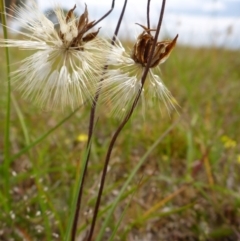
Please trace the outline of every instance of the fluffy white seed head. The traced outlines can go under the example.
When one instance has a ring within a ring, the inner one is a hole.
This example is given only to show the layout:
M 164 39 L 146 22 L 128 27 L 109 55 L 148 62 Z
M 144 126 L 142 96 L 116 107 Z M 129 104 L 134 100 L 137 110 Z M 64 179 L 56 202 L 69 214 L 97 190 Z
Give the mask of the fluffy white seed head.
M 109 71 L 107 71 L 104 79 L 99 85 L 102 91 L 101 100 L 104 106 L 111 110 L 112 115 L 122 118 L 130 109 L 136 97 L 142 86 L 141 81 L 142 75 L 145 69 L 141 64 L 135 62 L 131 57 L 131 52 L 126 52 L 122 46 L 118 41 L 117 44 L 112 49 L 107 62 L 109 66 Z M 140 101 L 142 105 L 143 110 L 145 109 L 145 105 L 151 107 L 153 106 L 153 102 L 156 101 L 159 103 L 163 102 L 166 107 L 168 112 L 176 106 L 177 104 L 176 100 L 173 97 L 170 92 L 166 87 L 160 77 L 160 71 L 159 66 L 153 67 L 155 68 L 150 68 L 141 94 Z
M 27 31 L 18 31 L 26 40 L 0 39 L 0 47 L 15 47 L 25 50 L 34 50 L 34 53 L 30 52 L 28 57 L 22 60 L 15 71 L 12 74 L 14 87 L 23 93 L 23 97 L 35 102 L 43 108 L 52 109 L 64 109 L 69 106 L 74 109 L 93 97 L 97 87 L 97 82 L 100 80 L 106 60 L 104 50 L 110 49 L 110 43 L 97 37 L 88 42 L 84 42 L 78 41 L 73 47 L 72 43 L 74 38 L 79 35 L 76 25 L 77 19 L 74 15 L 67 21 L 63 11 L 58 7 L 54 10 L 59 21 L 61 34 L 55 29 L 53 24 L 38 8 L 33 0 L 30 5 L 24 5 L 24 8 L 20 7 L 15 7 L 14 12 L 17 15 L 13 16 L 21 25 L 21 27 Z

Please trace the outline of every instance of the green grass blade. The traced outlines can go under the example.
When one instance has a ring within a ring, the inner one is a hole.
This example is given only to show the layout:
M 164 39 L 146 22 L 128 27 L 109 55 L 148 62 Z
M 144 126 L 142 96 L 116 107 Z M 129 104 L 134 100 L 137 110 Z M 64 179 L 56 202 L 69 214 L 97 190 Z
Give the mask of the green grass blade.
M 14 95 L 11 96 L 11 97 L 13 105 L 15 109 L 18 116 L 21 127 L 24 135 L 25 141 L 25 142 L 27 146 L 30 145 L 30 139 L 28 129 L 25 121 L 24 116 L 16 100 Z
M 130 204 L 133 198 L 135 193 L 138 189 L 136 188 L 134 191 L 134 192 L 131 197 L 129 201 L 125 207 L 122 214 L 121 215 L 116 225 L 115 226 L 110 238 L 109 237 L 109 241 L 113 241 L 115 237 L 117 231 L 121 223 L 124 216 L 125 216 L 126 212 L 127 211 Z
M 45 133 L 40 137 L 32 143 L 24 148 L 12 157 L 11 157 L 10 161 L 12 161 L 19 157 L 20 156 L 25 153 L 33 147 L 39 143 L 43 140 L 54 131 L 64 123 L 75 114 L 80 107 L 75 110 L 76 111 L 71 112 L 68 116 L 63 119 L 55 126 L 51 129 Z
M 77 171 L 76 184 L 74 188 L 73 199 L 70 209 L 70 216 L 68 222 L 66 233 L 66 235 L 64 239 L 64 241 L 70 241 L 71 237 L 71 233 L 74 221 L 75 214 L 76 210 L 77 201 L 78 199 L 78 195 L 83 178 L 83 175 L 87 160 L 91 145 L 91 140 L 90 143 L 84 154 L 83 158 L 82 159 L 82 165 L 80 165 L 81 170 L 79 176 Z
M 10 122 L 11 102 L 11 89 L 10 68 L 10 64 L 9 51 L 8 47 L 5 47 L 5 53 L 7 68 L 7 91 L 6 114 L 5 123 L 4 144 L 4 157 L 3 172 L 5 176 L 5 193 L 9 201 L 9 188 L 10 190 L 9 177 L 10 157 Z M 0 0 L 0 8 L 2 25 L 3 29 L 4 37 L 6 40 L 8 37 L 6 23 L 5 4 L 4 0 Z
M 96 239 L 96 241 L 101 241 L 103 238 L 104 233 L 112 216 L 114 211 L 126 189 L 129 185 L 129 184 L 132 180 L 140 168 L 147 158 L 158 145 L 165 137 L 175 126 L 179 121 L 178 119 L 177 121 L 168 128 L 154 143 L 144 155 L 140 160 L 136 166 L 130 174 L 119 193 L 119 194 L 112 205 L 106 218 L 102 225 L 98 235 Z

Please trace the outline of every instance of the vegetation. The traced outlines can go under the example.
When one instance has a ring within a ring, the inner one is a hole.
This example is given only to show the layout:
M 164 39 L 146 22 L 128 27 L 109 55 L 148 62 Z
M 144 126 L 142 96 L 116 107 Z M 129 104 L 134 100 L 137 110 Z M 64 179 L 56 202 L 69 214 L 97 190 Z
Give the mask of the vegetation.
M 114 228 L 120 223 L 114 240 L 174 240 L 209 240 L 213 241 L 238 240 L 240 231 L 240 197 L 239 193 L 240 179 L 240 127 L 239 116 L 240 112 L 239 91 L 240 84 L 239 51 L 234 51 L 212 48 L 193 48 L 186 46 L 177 46 L 166 63 L 162 65 L 162 77 L 166 85 L 181 106 L 169 116 L 162 104 L 161 111 L 158 105 L 146 110 L 143 118 L 140 106 L 121 134 L 114 148 L 103 196 L 96 231 L 96 237 L 111 206 L 125 182 L 139 162 L 149 149 L 163 134 L 168 128 L 173 127 L 150 153 L 128 186 L 110 219 L 102 240 L 109 240 Z M 84 106 L 36 145 L 20 155 L 18 153 L 53 128 L 63 119 L 70 114 L 72 110 L 47 112 L 24 100 L 18 92 L 13 92 L 10 133 L 12 162 L 8 171 L 3 168 L 3 151 L 4 136 L 0 136 L 1 159 L 0 198 L 0 240 L 63 240 L 67 225 L 75 182 L 81 168 L 80 164 L 85 149 L 90 105 Z M 119 124 L 119 120 L 110 118 L 106 110 L 99 108 L 98 113 L 99 117 L 95 131 L 87 180 L 84 191 L 83 209 L 79 221 L 79 236 L 83 238 L 92 217 L 91 210 L 95 203 L 102 166 L 111 135 Z M 0 133 L 4 133 L 4 123 L 6 108 L 6 68 L 4 50 L 1 48 L 0 63 Z M 11 64 L 23 58 L 27 53 L 11 48 L 10 52 Z M 11 65 L 11 70 L 17 69 L 18 65 Z M 7 179 L 10 189 L 6 190 Z

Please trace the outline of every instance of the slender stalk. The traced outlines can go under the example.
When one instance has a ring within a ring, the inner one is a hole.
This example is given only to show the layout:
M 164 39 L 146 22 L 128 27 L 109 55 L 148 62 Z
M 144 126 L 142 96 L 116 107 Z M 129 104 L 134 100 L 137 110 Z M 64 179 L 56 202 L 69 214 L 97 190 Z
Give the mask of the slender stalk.
M 113 148 L 118 136 L 130 118 L 137 104 L 139 99 L 146 79 L 150 66 L 151 62 L 154 52 L 158 37 L 161 28 L 164 12 L 166 0 L 163 0 L 157 28 L 154 40 L 153 47 L 151 50 L 147 64 L 145 69 L 143 73 L 141 81 L 142 85 L 138 93 L 130 110 L 121 123 L 114 134 L 109 145 L 104 165 L 103 172 L 101 178 L 100 186 L 94 211 L 89 234 L 87 241 L 91 241 L 94 230 L 98 212 L 100 204 L 102 194 L 106 177 L 107 171 L 108 166 Z
M 9 50 L 7 46 L 5 46 L 5 51 L 7 67 L 7 91 L 6 116 L 5 123 L 4 144 L 4 163 L 3 167 L 5 176 L 6 183 L 5 188 L 6 192 L 5 192 L 7 196 L 9 196 L 8 194 L 10 189 L 9 188 L 9 176 L 10 156 L 10 122 L 11 102 L 11 86 L 10 69 L 10 65 Z M 3 28 L 4 38 L 8 40 L 7 25 L 5 9 L 5 4 L 4 0 L 0 0 L 2 26 Z
M 105 14 L 97 21 L 92 25 L 92 28 L 95 26 L 110 14 L 114 8 L 115 2 L 115 0 L 113 0 L 112 3 L 111 9 Z
M 111 206 L 106 218 L 101 225 L 101 229 L 98 234 L 98 236 L 102 237 L 103 236 L 102 231 L 107 229 L 107 225 L 109 225 L 111 217 L 113 216 L 113 213 L 118 204 L 123 198 L 125 195 L 124 193 L 127 188 L 140 168 L 146 160 L 147 158 L 152 152 L 166 136 L 170 133 L 180 120 L 180 118 L 176 121 L 163 133 L 161 135 L 150 147 L 147 151 L 141 158 L 131 172 L 122 187 L 118 194 L 118 195 L 111 205 Z M 97 237 L 96 241 L 100 241 L 102 239 L 98 239 Z
M 85 179 L 87 172 L 90 157 L 91 149 L 91 142 L 93 134 L 95 120 L 96 106 L 96 105 L 98 101 L 101 89 L 101 85 L 97 91 L 95 95 L 93 100 L 90 114 L 89 125 L 88 136 L 87 147 L 89 151 L 88 151 L 86 163 L 84 167 L 82 180 L 81 181 L 80 188 L 78 194 L 76 208 L 73 225 L 72 229 L 72 233 L 71 240 L 74 241 L 75 239 L 77 228 L 78 218 L 81 207 L 81 205 L 83 190 Z M 115 43 L 116 37 L 118 34 L 121 24 L 125 10 L 127 2 L 127 0 L 125 0 L 123 8 L 114 33 L 111 43 L 113 46 Z M 113 10 L 114 4 L 115 1 L 113 1 L 111 10 L 108 13 L 108 14 L 104 15 L 105 17 Z M 107 70 L 108 66 L 106 64 L 103 71 L 105 72 Z M 100 82 L 103 80 L 101 78 Z M 104 17 L 100 19 L 102 20 Z M 98 20 L 97 23 L 99 22 Z
M 151 0 L 148 0 L 147 7 L 147 28 L 150 29 L 150 4 Z

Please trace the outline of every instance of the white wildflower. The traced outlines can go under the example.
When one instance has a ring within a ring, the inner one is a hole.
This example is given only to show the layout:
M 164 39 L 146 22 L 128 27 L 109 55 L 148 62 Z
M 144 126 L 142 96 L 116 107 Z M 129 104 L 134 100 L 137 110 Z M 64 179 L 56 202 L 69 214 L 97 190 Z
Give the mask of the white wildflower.
M 62 10 L 58 7 L 54 10 L 59 23 L 59 30 L 56 30 L 53 23 L 39 10 L 37 4 L 32 0 L 30 5 L 24 5 L 13 9 L 14 14 L 11 17 L 18 21 L 23 31 L 16 31 L 25 38 L 24 40 L 0 39 L 0 47 L 17 47 L 23 50 L 32 50 L 36 52 L 20 62 L 20 66 L 17 70 L 13 72 L 13 83 L 16 88 L 22 91 L 24 97 L 37 102 L 41 107 L 53 108 L 60 107 L 63 109 L 67 106 L 74 108 L 82 104 L 88 99 L 92 97 L 95 90 L 96 83 L 101 77 L 105 58 L 102 50 L 107 48 L 108 44 L 107 42 L 97 37 L 98 31 L 87 34 L 85 33 L 93 27 L 94 22 L 88 22 L 88 12 L 86 7 L 84 12 L 78 19 L 74 14 L 75 5 L 65 16 Z
M 144 71 L 153 45 L 154 38 L 145 27 L 142 26 L 144 29 L 143 33 L 139 35 L 135 44 L 131 52 L 126 52 L 125 50 L 119 41 L 113 46 L 107 62 L 109 69 L 104 79 L 100 84 L 102 95 L 101 101 L 111 109 L 113 114 L 121 117 L 132 105 L 142 85 L 141 80 Z M 151 107 L 154 100 L 161 100 L 166 106 L 168 111 L 173 108 L 174 108 L 177 103 L 167 88 L 166 88 L 159 75 L 160 71 L 159 65 L 163 63 L 167 59 L 177 40 L 177 35 L 174 40 L 158 42 L 156 45 L 148 74 L 141 95 L 141 99 L 143 110 L 144 110 L 146 104 Z

